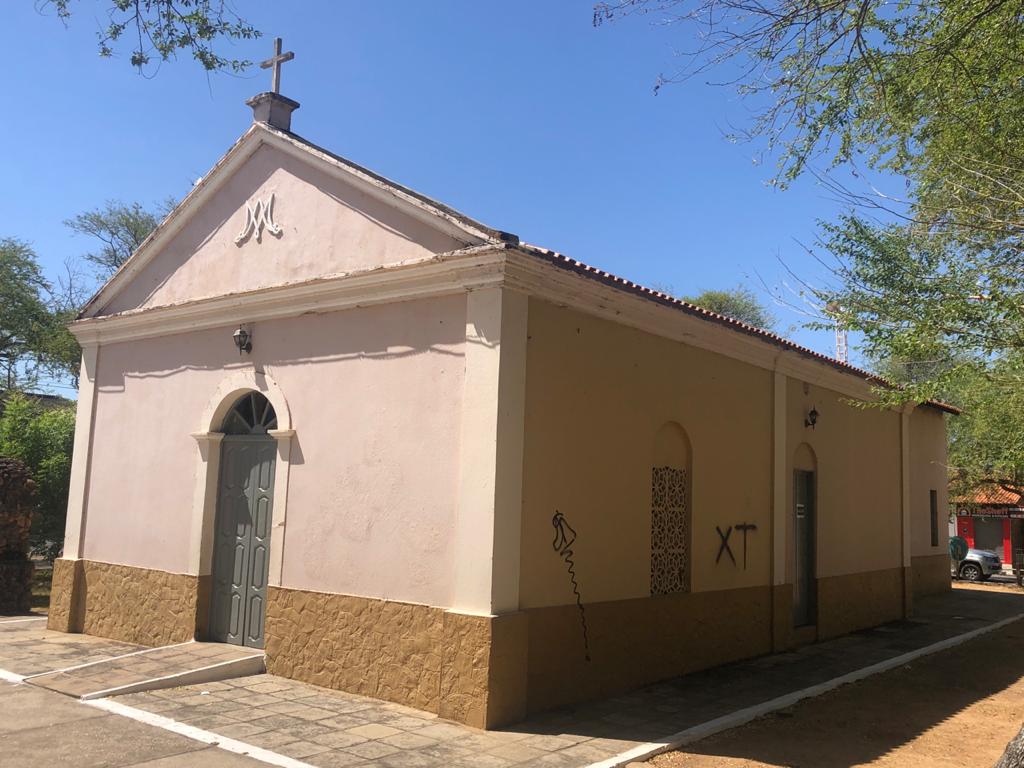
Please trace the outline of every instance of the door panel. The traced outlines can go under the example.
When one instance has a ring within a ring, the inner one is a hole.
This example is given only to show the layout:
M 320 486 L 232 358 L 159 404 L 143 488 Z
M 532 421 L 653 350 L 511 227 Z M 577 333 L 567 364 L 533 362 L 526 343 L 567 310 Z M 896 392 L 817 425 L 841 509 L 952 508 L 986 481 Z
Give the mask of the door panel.
M 794 549 L 795 555 L 794 582 L 794 627 L 814 625 L 816 621 L 817 606 L 816 573 L 816 541 L 815 472 L 796 469 L 794 473 Z
M 276 442 L 265 436 L 228 436 L 223 439 L 214 554 L 210 628 L 212 640 L 262 648 L 268 569 Z

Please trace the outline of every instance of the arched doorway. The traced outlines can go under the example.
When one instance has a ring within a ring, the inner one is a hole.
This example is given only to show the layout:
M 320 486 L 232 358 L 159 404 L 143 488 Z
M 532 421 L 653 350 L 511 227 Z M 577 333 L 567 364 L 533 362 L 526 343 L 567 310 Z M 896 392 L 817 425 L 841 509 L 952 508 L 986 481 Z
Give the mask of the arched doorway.
M 277 428 L 277 415 L 271 403 L 259 392 L 249 391 L 237 399 L 223 420 L 219 479 L 215 523 L 209 631 L 211 640 L 263 648 L 265 612 L 277 447 L 275 440 L 268 432 Z

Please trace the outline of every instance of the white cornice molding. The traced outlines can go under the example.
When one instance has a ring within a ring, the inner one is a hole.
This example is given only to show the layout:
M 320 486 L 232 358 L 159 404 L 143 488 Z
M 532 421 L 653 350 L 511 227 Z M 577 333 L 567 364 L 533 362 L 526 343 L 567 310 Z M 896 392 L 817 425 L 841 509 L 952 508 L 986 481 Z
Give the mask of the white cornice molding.
M 740 361 L 768 371 L 775 371 L 857 400 L 876 400 L 870 381 L 766 340 L 621 290 L 552 265 L 509 246 L 488 244 L 461 249 L 441 256 L 210 299 L 80 320 L 71 325 L 71 331 L 83 346 L 157 337 L 247 322 L 256 322 L 464 292 L 487 287 L 506 287 L 537 298 Z
M 445 295 L 502 284 L 504 255 L 501 247 L 485 245 L 466 248 L 436 257 L 327 277 L 305 282 L 167 306 L 131 311 L 116 315 L 82 319 L 72 324 L 69 328 L 82 345 L 143 339 L 211 328 L 243 322 L 257 322 L 314 313 L 330 312 L 370 305 Z

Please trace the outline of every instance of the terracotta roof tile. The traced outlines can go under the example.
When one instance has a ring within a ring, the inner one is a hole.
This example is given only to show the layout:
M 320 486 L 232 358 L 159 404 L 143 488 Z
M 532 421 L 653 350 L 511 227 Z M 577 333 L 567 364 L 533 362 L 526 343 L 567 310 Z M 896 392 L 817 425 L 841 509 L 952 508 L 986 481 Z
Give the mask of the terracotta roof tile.
M 974 504 L 986 506 L 999 506 L 1022 507 L 1022 494 L 994 485 L 980 489 L 971 497 L 962 497 L 955 499 L 955 503 L 966 504 Z

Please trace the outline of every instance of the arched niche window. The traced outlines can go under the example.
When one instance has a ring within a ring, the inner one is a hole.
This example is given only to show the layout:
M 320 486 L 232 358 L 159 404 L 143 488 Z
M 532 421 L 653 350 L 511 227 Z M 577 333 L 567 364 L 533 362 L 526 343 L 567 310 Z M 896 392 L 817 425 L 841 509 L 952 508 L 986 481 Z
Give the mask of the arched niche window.
M 692 459 L 689 439 L 681 426 L 673 421 L 662 426 L 656 434 L 653 465 L 651 471 L 652 502 L 651 511 L 651 595 L 659 595 L 689 591 L 690 575 L 691 505 Z
M 277 418 L 276 413 L 272 405 L 264 395 L 256 391 L 250 391 L 238 398 L 224 419 L 221 431 L 229 435 L 261 435 L 277 428 Z

